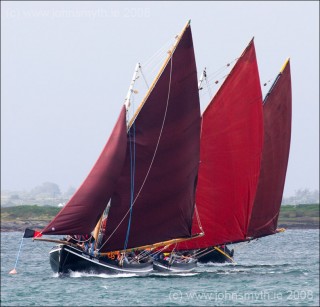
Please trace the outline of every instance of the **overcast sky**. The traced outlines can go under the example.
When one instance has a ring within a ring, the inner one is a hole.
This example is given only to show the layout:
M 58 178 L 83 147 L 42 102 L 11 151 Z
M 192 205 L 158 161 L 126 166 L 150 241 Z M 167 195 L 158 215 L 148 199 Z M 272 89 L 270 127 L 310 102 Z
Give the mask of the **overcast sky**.
M 83 2 L 1 2 L 1 190 L 28 190 L 47 181 L 57 183 L 63 192 L 72 186 L 77 188 L 85 178 L 96 160 L 109 136 L 125 98 L 136 62 L 148 59 L 167 41 L 181 31 L 186 22 L 191 18 L 191 23 L 198 73 L 205 67 L 213 72 L 240 55 L 253 36 L 254 36 L 261 83 L 274 79 L 287 57 L 291 59 L 293 102 L 292 141 L 284 195 L 291 196 L 297 190 L 302 188 L 319 189 L 319 2 L 315 1 L 221 2 Z

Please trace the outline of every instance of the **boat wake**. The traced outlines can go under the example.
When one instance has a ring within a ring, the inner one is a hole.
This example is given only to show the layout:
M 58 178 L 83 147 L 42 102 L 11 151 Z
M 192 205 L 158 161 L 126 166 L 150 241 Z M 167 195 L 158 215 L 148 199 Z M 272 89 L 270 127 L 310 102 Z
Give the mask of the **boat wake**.
M 75 271 L 70 273 L 70 277 L 74 278 L 91 277 L 95 277 L 107 279 L 112 278 L 126 278 L 135 277 L 139 275 L 132 273 L 127 273 L 111 274 L 99 273 L 101 274 L 95 273 L 91 273 L 79 272 Z
M 68 276 L 72 278 L 86 278 L 90 277 L 107 279 L 114 278 L 125 278 L 138 277 L 140 278 L 147 277 L 189 277 L 198 275 L 201 273 L 199 272 L 177 273 L 171 273 L 155 272 L 148 274 L 142 276 L 137 274 L 131 273 L 108 274 L 102 273 L 98 274 L 98 273 L 71 271 L 69 275 Z M 63 277 L 59 273 L 55 273 L 52 275 L 54 278 L 58 278 Z
M 262 267 L 267 268 L 287 267 L 291 265 L 288 263 L 269 263 L 271 264 L 265 263 L 255 263 L 257 264 L 252 263 L 250 264 L 243 264 L 237 265 L 237 267 L 242 268 L 258 268 Z
M 200 267 L 231 267 L 229 266 L 233 267 L 237 265 L 234 263 L 227 262 L 221 263 L 210 262 L 204 263 L 199 263 L 198 261 L 197 266 Z
M 149 276 L 164 277 L 186 277 L 195 276 L 201 274 L 198 272 L 192 272 L 184 273 L 180 273 L 166 272 L 168 273 L 160 272 L 153 272 L 155 273 L 150 273 Z
M 218 267 L 211 266 L 207 267 L 200 267 L 198 273 L 205 274 L 212 274 L 223 275 L 228 274 L 245 273 L 245 274 L 250 272 L 252 270 L 247 268 L 229 267 L 224 267 L 220 266 Z

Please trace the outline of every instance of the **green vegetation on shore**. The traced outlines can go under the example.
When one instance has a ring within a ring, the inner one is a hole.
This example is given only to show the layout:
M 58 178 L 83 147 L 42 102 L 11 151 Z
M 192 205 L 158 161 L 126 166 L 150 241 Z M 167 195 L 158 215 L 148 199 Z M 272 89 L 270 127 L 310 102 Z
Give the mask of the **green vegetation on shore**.
M 279 217 L 278 225 L 281 227 L 290 228 L 319 228 L 319 204 L 300 204 L 298 205 L 285 205 L 281 206 Z
M 21 205 L 23 206 L 5 207 L 1 207 L 1 230 L 6 231 L 19 230 L 28 225 L 32 226 L 36 223 L 43 225 L 50 221 L 61 209 L 61 207 L 31 205 L 30 205 Z M 302 204 L 298 205 L 285 205 L 281 206 L 278 224 L 279 227 L 292 228 L 319 228 L 319 204 Z
M 319 217 L 319 204 L 301 204 L 297 205 L 285 205 L 281 206 L 280 214 L 280 218 L 283 219 L 289 218 L 310 217 Z
M 6 207 L 1 207 L 1 231 L 23 231 L 27 228 L 38 229 L 43 229 L 48 222 L 53 219 L 56 214 L 61 210 L 61 207 L 46 206 L 30 205 L 20 205 L 22 206 Z
M 53 218 L 60 210 L 62 208 L 58 207 L 49 206 L 27 205 L 20 205 L 22 206 L 9 207 L 1 208 L 1 220 L 2 222 L 7 221 L 19 220 L 23 221 L 28 220 L 49 220 Z

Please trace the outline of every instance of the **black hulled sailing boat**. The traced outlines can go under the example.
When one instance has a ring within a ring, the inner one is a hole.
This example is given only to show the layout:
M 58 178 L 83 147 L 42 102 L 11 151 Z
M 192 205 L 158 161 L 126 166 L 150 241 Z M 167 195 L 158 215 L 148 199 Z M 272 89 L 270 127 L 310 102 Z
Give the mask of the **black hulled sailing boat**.
M 197 75 L 190 23 L 188 22 L 172 47 L 164 64 L 130 122 L 126 125 L 126 107 L 122 108 L 119 118 L 108 141 L 99 158 L 86 179 L 67 204 L 49 224 L 41 232 L 45 235 L 60 235 L 69 236 L 62 240 L 38 239 L 60 243 L 50 253 L 51 268 L 56 272 L 87 271 L 114 273 L 122 272 L 147 273 L 153 269 L 152 257 L 147 257 L 157 248 L 193 238 L 191 231 L 200 152 L 200 107 L 197 83 Z M 102 221 L 104 211 L 110 200 L 110 206 L 105 226 Z M 80 247 L 81 243 L 89 248 L 84 250 Z M 184 265 L 188 270 L 189 266 L 185 260 Z M 90 235 L 96 229 L 94 237 Z M 79 240 L 79 235 L 85 239 Z
M 242 54 L 205 110 L 202 115 L 202 124 L 199 175 L 196 196 L 196 206 L 205 236 L 188 242 L 181 242 L 178 246 L 178 250 L 184 251 L 188 250 L 202 262 L 214 261 L 219 262 L 232 261 L 232 252 L 225 249 L 225 244 L 246 240 L 248 226 L 256 192 L 259 177 L 263 138 L 262 95 L 254 42 L 253 38 Z M 199 231 L 196 215 L 193 224 L 193 233 Z
M 278 222 L 278 218 L 281 204 L 285 181 L 290 148 L 291 130 L 292 102 L 291 77 L 289 60 L 287 60 L 281 69 L 270 89 L 263 101 L 263 130 L 264 134 L 261 161 L 258 184 L 251 211 L 246 211 L 250 221 L 245 228 L 242 238 L 232 238 L 232 228 L 228 227 L 230 237 L 220 241 L 215 241 L 219 236 L 222 225 L 214 227 L 210 220 L 202 217 L 202 223 L 205 227 L 206 237 L 196 240 L 192 242 L 180 243 L 179 246 L 191 246 L 199 241 L 206 242 L 201 245 L 201 249 L 195 250 L 200 262 L 232 262 L 233 250 L 230 251 L 225 244 L 252 240 L 266 236 L 275 234 L 283 230 L 277 228 Z M 198 202 L 197 206 L 199 214 L 207 212 L 203 207 L 204 202 Z M 208 144 L 203 144 L 201 139 L 201 149 Z M 222 217 L 216 211 L 216 218 Z M 198 187 L 200 194 L 202 186 Z M 202 114 L 205 120 L 206 113 Z M 209 209 L 210 204 L 207 203 Z M 224 220 L 228 219 L 226 216 Z

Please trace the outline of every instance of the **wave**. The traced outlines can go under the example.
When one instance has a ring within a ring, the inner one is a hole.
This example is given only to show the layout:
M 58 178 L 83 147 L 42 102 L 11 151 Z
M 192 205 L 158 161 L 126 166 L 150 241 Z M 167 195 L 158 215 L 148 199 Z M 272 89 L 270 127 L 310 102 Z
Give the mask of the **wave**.
M 107 279 L 112 278 L 127 278 L 139 276 L 137 274 L 131 273 L 121 273 L 117 274 L 95 273 L 89 273 L 81 272 L 73 271 L 75 272 L 70 272 L 70 277 L 74 278 L 91 277 L 95 277 Z
M 162 277 L 188 277 L 195 276 L 201 274 L 200 272 L 196 272 L 180 273 L 176 273 L 170 272 L 172 273 L 166 272 L 153 272 L 149 274 L 149 276 Z

